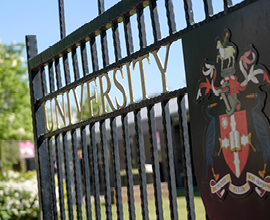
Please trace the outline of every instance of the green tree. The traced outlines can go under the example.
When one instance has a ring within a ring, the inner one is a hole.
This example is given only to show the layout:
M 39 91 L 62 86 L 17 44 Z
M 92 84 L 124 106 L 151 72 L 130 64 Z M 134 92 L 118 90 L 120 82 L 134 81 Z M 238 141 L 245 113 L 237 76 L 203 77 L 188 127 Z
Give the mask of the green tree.
M 3 167 L 3 169 L 0 165 L 0 171 L 7 170 L 13 169 L 13 165 L 16 165 L 20 163 L 21 161 L 19 148 L 19 144 L 17 140 L 0 140 L 0 156 L 1 164 Z
M 33 140 L 32 130 L 31 111 L 29 89 L 27 79 L 27 69 L 24 65 L 23 53 L 24 45 L 15 43 L 9 45 L 0 43 L 0 140 L 6 139 L 23 140 Z

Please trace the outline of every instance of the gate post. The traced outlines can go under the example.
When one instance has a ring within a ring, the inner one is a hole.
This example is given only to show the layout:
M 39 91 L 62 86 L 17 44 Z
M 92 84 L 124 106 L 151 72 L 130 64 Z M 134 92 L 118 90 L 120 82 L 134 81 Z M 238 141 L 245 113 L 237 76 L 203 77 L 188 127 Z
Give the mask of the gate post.
M 48 147 L 45 140 L 39 140 L 39 137 L 46 132 L 45 124 L 44 109 L 44 104 L 37 105 L 37 100 L 43 97 L 42 88 L 41 83 L 42 85 L 41 71 L 32 70 L 28 63 L 29 82 L 31 101 L 32 118 L 34 138 L 35 148 L 35 159 L 37 174 L 39 197 L 40 213 L 41 219 L 53 219 L 51 207 L 50 178 L 49 167 L 48 160 L 49 162 L 48 153 Z M 37 55 L 37 44 L 35 35 L 26 36 L 27 60 L 29 60 Z

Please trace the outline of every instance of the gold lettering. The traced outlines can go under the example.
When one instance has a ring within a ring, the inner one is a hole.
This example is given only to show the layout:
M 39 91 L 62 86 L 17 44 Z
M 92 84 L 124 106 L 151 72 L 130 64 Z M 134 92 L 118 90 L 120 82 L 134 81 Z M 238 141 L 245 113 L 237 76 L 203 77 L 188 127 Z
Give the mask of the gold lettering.
M 72 123 L 72 118 L 71 107 L 70 96 L 69 91 L 65 92 L 67 93 L 68 109 L 69 117 L 69 125 L 73 124 Z
M 117 106 L 117 109 L 125 107 L 127 102 L 127 97 L 126 92 L 124 86 L 120 83 L 116 77 L 116 74 L 117 70 L 120 70 L 122 77 L 124 80 L 124 75 L 122 67 L 120 68 L 118 68 L 114 69 L 113 76 L 114 82 L 117 88 L 122 92 L 123 96 L 123 103 L 121 106 L 119 103 L 117 97 L 115 97 L 116 102 Z
M 158 52 L 160 48 L 156 50 L 151 52 L 153 54 L 159 69 L 161 73 L 162 79 L 163 93 L 165 93 L 169 91 L 167 87 L 167 81 L 166 74 L 168 59 L 169 51 L 171 43 L 170 43 L 166 45 L 166 50 L 165 63 L 163 67 L 163 65 L 159 55 Z
M 60 128 L 58 114 L 58 109 L 60 113 L 60 115 L 61 117 L 65 126 L 66 126 L 66 115 L 65 104 L 64 93 L 62 93 L 62 100 L 63 110 L 62 108 L 59 101 L 57 97 L 54 98 L 55 102 L 56 119 L 56 121 L 58 130 Z
M 87 89 L 89 114 L 89 117 L 94 117 L 103 114 L 107 113 L 106 104 L 106 98 L 111 111 L 125 107 L 127 104 L 127 94 L 126 90 L 124 86 L 117 77 L 117 71 L 119 70 L 121 73 L 122 79 L 124 79 L 124 75 L 123 66 L 111 70 L 113 71 L 113 82 L 116 87 L 122 94 L 123 99 L 121 104 L 118 96 L 115 96 L 115 103 L 113 103 L 112 99 L 109 94 L 111 90 L 111 78 L 107 72 L 102 74 L 103 75 L 98 76 L 100 85 L 100 98 L 99 100 L 98 95 L 97 89 L 91 90 L 91 86 L 95 86 L 90 82 L 94 81 L 96 88 L 97 86 L 97 79 L 93 78 L 86 82 L 80 85 L 81 87 L 81 97 L 78 97 L 76 86 L 72 88 L 76 105 L 75 112 L 77 108 L 79 120 L 82 121 L 84 98 L 84 86 L 86 85 Z M 70 97 L 70 90 L 61 94 L 62 96 L 62 103 L 58 100 L 57 96 L 49 100 L 51 108 L 47 111 L 46 107 L 46 103 L 44 103 L 45 119 L 46 128 L 49 133 L 54 129 L 54 122 L 59 130 L 60 126 L 59 119 L 61 116 L 64 126 L 71 125 L 72 123 L 72 109 Z M 131 62 L 133 62 L 133 70 L 135 70 L 136 63 L 139 62 L 139 67 L 141 82 L 142 96 L 142 100 L 148 99 L 147 92 L 144 64 L 144 59 L 147 59 L 150 65 L 150 57 L 148 53 L 129 62 L 124 64 L 126 67 L 128 82 L 128 86 L 130 102 L 129 105 L 135 103 L 134 96 L 132 77 L 131 68 Z M 165 59 L 163 63 L 159 54 L 160 48 L 153 51 L 151 53 L 154 57 L 158 68 L 161 74 L 162 82 L 162 89 L 164 94 L 169 91 L 167 87 L 167 78 L 166 74 L 168 63 L 169 52 L 171 44 L 170 42 L 166 45 L 166 50 Z M 94 115 L 93 108 L 95 103 L 97 104 L 98 108 L 97 114 Z M 220 184 L 225 184 L 225 179 L 220 182 Z M 54 103 L 55 111 L 52 107 Z M 48 119 L 48 114 L 52 117 Z M 100 100 L 102 104 L 98 104 Z M 104 82 L 104 76 L 106 81 Z M 104 89 L 104 83 L 106 86 Z M 67 123 L 67 117 L 69 118 Z M 101 110 L 101 105 L 102 107 L 102 113 Z M 95 99 L 94 103 L 92 101 Z
M 96 115 L 93 115 L 93 109 L 92 100 L 94 99 L 96 100 L 95 103 L 98 104 L 97 97 L 97 91 L 98 90 L 94 89 L 94 94 L 92 97 L 91 92 L 90 82 L 94 81 L 96 86 L 97 86 L 96 78 L 92 79 L 91 81 L 87 82 L 88 99 L 89 115 L 89 117 L 97 116 L 100 115 L 100 106 L 98 106 L 98 111 Z
M 47 114 L 46 102 L 45 104 L 44 102 L 44 107 L 45 121 L 45 125 L 48 132 L 51 132 L 53 129 L 53 110 L 52 105 L 52 101 L 50 98 L 50 105 L 51 119 L 51 127 L 49 127 L 48 119 Z
M 144 56 L 140 57 L 139 57 L 133 61 L 133 69 L 135 69 L 135 63 L 139 61 L 140 72 L 141 78 L 142 91 L 143 95 L 143 100 L 148 99 L 146 89 L 145 74 L 143 60 L 145 58 L 147 58 L 149 65 L 150 63 L 150 61 L 149 54 L 145 54 Z
M 79 105 L 79 103 L 77 94 L 76 89 L 77 88 L 73 88 L 73 91 L 74 95 L 77 108 L 79 114 L 79 118 L 80 122 L 82 119 L 83 103 L 83 91 L 84 87 L 85 86 L 81 85 L 81 101 Z
M 130 98 L 130 102 L 129 104 L 135 103 L 134 98 L 133 86 L 132 79 L 130 64 L 131 63 L 127 63 L 125 64 L 126 66 L 128 79 L 129 91 Z
M 109 104 L 112 110 L 113 111 L 117 110 L 116 109 L 109 94 L 109 92 L 111 88 L 111 80 L 109 75 L 107 74 L 109 73 L 105 73 L 99 76 L 100 86 L 101 99 L 102 107 L 102 114 L 107 113 L 105 101 L 105 97 L 106 97 Z M 107 88 L 105 92 L 104 91 L 103 79 L 102 79 L 103 77 L 104 75 L 107 81 Z

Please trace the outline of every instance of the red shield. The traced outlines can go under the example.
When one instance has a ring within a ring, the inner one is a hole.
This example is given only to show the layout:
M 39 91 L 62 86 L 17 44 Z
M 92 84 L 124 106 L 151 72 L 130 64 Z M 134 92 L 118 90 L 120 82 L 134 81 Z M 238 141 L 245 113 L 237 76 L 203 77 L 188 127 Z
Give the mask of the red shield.
M 249 139 L 247 126 L 246 111 L 244 110 L 242 111 L 236 112 L 231 116 L 229 117 L 225 114 L 219 116 L 221 137 L 220 142 L 225 160 L 228 165 L 234 174 L 239 178 L 246 164 L 249 152 Z

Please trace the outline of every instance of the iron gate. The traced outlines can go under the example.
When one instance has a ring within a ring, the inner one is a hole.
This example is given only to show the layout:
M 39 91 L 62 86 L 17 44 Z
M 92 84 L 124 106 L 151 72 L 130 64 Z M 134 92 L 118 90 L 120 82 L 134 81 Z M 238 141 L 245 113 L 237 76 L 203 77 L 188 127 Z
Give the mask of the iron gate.
M 170 92 L 167 88 L 166 75 L 166 66 L 161 63 L 158 53 L 159 47 L 165 47 L 167 53 L 172 42 L 180 40 L 183 35 L 214 21 L 252 2 L 251 0 L 245 1 L 233 7 L 231 0 L 224 0 L 224 11 L 214 15 L 211 0 L 204 0 L 205 20 L 199 23 L 194 23 L 192 5 L 190 0 L 183 0 L 186 22 L 186 27 L 177 31 L 173 4 L 173 0 L 165 0 L 166 17 L 159 17 L 156 0 L 122 0 L 105 12 L 104 7 L 104 1 L 98 0 L 99 16 L 65 37 L 63 2 L 59 0 L 61 35 L 62 40 L 40 54 L 37 53 L 36 36 L 26 36 L 27 51 L 36 155 L 36 161 L 41 215 L 43 219 L 71 219 L 75 217 L 82 220 L 83 194 L 85 195 L 85 207 L 87 219 L 92 219 L 93 204 L 96 219 L 101 219 L 101 193 L 105 196 L 106 219 L 112 219 L 112 201 L 115 193 L 118 220 L 123 218 L 123 211 L 120 166 L 124 160 L 127 187 L 128 219 L 135 219 L 134 191 L 133 180 L 130 117 L 132 119 L 137 152 L 137 165 L 139 172 L 141 211 L 142 219 L 149 219 L 148 206 L 145 151 L 151 152 L 151 162 L 153 170 L 153 181 L 156 215 L 156 219 L 163 219 L 162 196 L 159 158 L 155 112 L 156 106 L 161 105 L 162 113 L 162 130 L 166 158 L 167 178 L 171 219 L 178 219 L 175 165 L 175 155 L 180 153 L 175 151 L 172 127 L 173 122 L 169 106 L 170 100 L 177 98 L 177 123 L 179 127 L 179 139 L 178 143 L 181 149 L 188 215 L 188 219 L 195 219 L 193 196 L 193 185 L 191 163 L 185 107 L 181 101 L 186 93 L 186 88 Z M 109 95 L 111 81 L 106 72 L 110 71 L 123 73 L 123 66 L 127 69 L 128 77 L 130 77 L 130 65 L 139 62 L 142 88 L 143 100 L 139 102 L 134 101 L 132 86 L 132 80 L 128 78 L 130 103 L 126 105 L 127 95 L 118 80 L 114 78 L 114 83 L 122 94 L 123 105 L 116 98 L 116 108 Z M 154 56 L 161 72 L 163 93 L 153 98 L 148 98 L 146 92 L 143 65 L 143 61 L 150 53 Z M 78 101 L 77 90 L 81 89 L 81 97 L 85 87 L 88 93 L 89 118 L 84 120 L 82 116 L 82 102 Z M 92 110 L 92 101 L 97 99 L 97 93 L 91 94 L 90 82 L 97 84 L 96 79 L 99 79 L 101 100 L 97 116 Z M 154 42 L 147 45 L 144 10 L 150 10 L 151 23 Z M 139 38 L 139 50 L 135 52 L 130 17 L 137 15 L 137 23 Z M 109 61 L 107 33 L 111 28 L 113 36 L 114 62 Z M 79 120 L 77 123 L 72 122 L 70 94 L 73 90 Z M 126 49 L 126 57 L 121 56 L 123 49 L 119 36 L 119 26 L 123 23 Z M 167 19 L 168 32 L 162 37 L 159 23 L 159 19 Z M 97 50 L 97 36 L 100 36 L 101 55 L 103 67 L 99 66 Z M 124 158 L 119 158 L 119 134 L 122 134 L 122 149 L 124 153 Z M 145 107 L 147 111 L 147 125 L 142 122 L 141 113 Z M 91 52 L 92 70 L 90 70 L 87 55 Z M 145 144 L 145 137 L 149 138 L 149 149 Z M 82 163 L 77 152 L 82 149 Z M 112 112 L 107 112 L 107 105 L 111 105 Z M 82 164 L 83 180 L 80 172 L 80 164 Z M 143 131 L 147 126 L 148 137 Z M 94 203 L 91 202 L 91 194 L 94 198 Z M 62 98 L 62 104 L 57 98 Z M 51 112 L 47 111 L 48 104 Z M 63 121 L 60 125 L 59 117 Z M 104 85 L 108 86 L 105 92 Z M 75 193 L 71 192 L 75 187 Z M 102 170 L 103 176 L 99 175 Z

